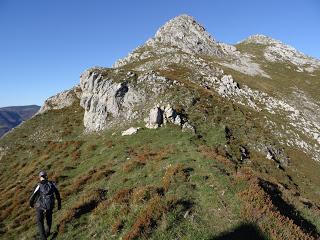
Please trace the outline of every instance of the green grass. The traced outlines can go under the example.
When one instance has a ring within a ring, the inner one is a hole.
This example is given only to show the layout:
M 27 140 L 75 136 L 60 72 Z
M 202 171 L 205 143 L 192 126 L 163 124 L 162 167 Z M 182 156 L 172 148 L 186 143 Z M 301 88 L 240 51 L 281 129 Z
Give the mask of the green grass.
M 225 136 L 226 123 L 221 123 L 219 119 L 212 118 L 210 122 L 202 123 L 197 116 L 199 112 L 189 118 L 199 125 L 198 131 L 203 137 L 181 132 L 177 126 L 169 126 L 155 130 L 143 129 L 135 135 L 122 137 L 120 133 L 123 128 L 115 128 L 99 134 L 82 135 L 83 128 L 80 119 L 83 111 L 75 105 L 63 110 L 51 111 L 30 120 L 1 140 L 1 145 L 10 147 L 9 152 L 2 161 L 0 180 L 1 186 L 2 236 L 6 239 L 18 239 L 24 237 L 31 240 L 36 234 L 36 227 L 33 221 L 34 212 L 27 207 L 27 199 L 36 181 L 37 172 L 41 169 L 46 169 L 52 179 L 56 180 L 62 194 L 64 208 L 59 212 L 55 212 L 53 229 L 58 239 L 86 239 L 90 238 L 123 239 L 145 238 L 154 239 L 211 239 L 244 224 L 250 222 L 243 213 L 244 205 L 241 193 L 249 187 L 247 180 L 236 177 L 238 170 L 249 166 L 241 166 L 234 162 L 236 157 L 228 159 L 225 152 L 220 150 L 228 141 Z M 246 116 L 233 107 L 227 106 L 211 114 L 231 114 L 235 117 L 228 124 L 240 124 Z M 48 134 L 32 143 L 35 126 Z M 312 219 L 315 224 L 319 224 L 318 217 L 303 208 L 305 218 Z M 229 152 L 230 154 L 238 148 L 234 146 Z M 19 189 L 19 195 L 15 196 L 16 189 Z M 276 220 L 267 219 L 269 224 Z M 18 176 L 11 174 L 14 169 Z M 251 169 L 260 170 L 253 165 Z M 265 235 L 269 236 L 267 229 Z M 67 121 L 68 127 L 64 127 Z
M 227 101 L 208 89 L 204 89 L 191 81 L 195 77 L 190 69 L 173 64 L 169 70 L 159 72 L 169 79 L 178 81 L 183 85 L 167 91 L 161 98 L 164 102 L 169 99 L 172 105 L 186 114 L 188 121 L 196 127 L 196 134 L 184 133 L 179 127 L 170 124 L 156 130 L 142 128 L 137 134 L 130 136 L 121 136 L 121 131 L 131 126 L 143 126 L 142 119 L 116 126 L 101 133 L 84 134 L 83 121 L 83 112 L 78 103 L 65 109 L 55 110 L 36 116 L 0 140 L 0 147 L 6 148 L 6 155 L 1 159 L 0 172 L 0 236 L 6 239 L 33 239 L 36 235 L 36 227 L 33 221 L 34 213 L 28 206 L 28 198 L 37 180 L 37 172 L 43 169 L 47 170 L 51 179 L 56 181 L 62 194 L 63 206 L 61 212 L 55 212 L 53 232 L 58 239 L 213 239 L 247 223 L 262 232 L 266 239 L 309 239 L 306 232 L 293 223 L 291 219 L 280 212 L 272 198 L 258 183 L 262 180 L 275 184 L 285 202 L 294 206 L 297 214 L 313 225 L 319 233 L 319 179 L 316 173 L 320 170 L 320 166 L 299 151 L 291 149 L 285 149 L 290 158 L 290 166 L 283 170 L 278 168 L 276 163 L 267 159 L 251 147 L 255 142 L 269 144 L 278 148 L 282 147 L 277 138 L 265 128 L 264 114 Z M 121 71 L 117 74 L 111 69 L 99 69 L 100 73 L 117 81 L 125 79 L 126 71 Z M 262 87 L 257 79 L 245 79 L 240 73 L 232 72 L 235 78 Z M 240 147 L 247 147 L 250 157 L 245 161 L 241 161 Z M 306 199 L 312 203 L 312 208 L 307 208 L 303 203 Z M 139 106 L 142 113 L 151 105 Z M 135 76 L 131 81 L 135 85 Z M 197 99 L 196 103 L 192 103 L 192 99 Z

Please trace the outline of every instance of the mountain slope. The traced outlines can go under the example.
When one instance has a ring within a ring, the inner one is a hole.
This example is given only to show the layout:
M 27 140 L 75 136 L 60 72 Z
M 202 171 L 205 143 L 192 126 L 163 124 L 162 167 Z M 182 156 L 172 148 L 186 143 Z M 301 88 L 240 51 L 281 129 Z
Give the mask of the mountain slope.
M 266 60 L 245 43 L 233 46 L 217 42 L 190 16 L 182 15 L 170 21 L 160 28 L 154 37 L 115 64 L 113 68 L 94 68 L 86 70 L 80 77 L 80 85 L 48 99 L 39 114 L 0 140 L 0 183 L 1 235 L 7 239 L 29 239 L 35 237 L 37 231 L 30 221 L 34 211 L 24 209 L 39 169 L 46 169 L 61 189 L 64 209 L 55 214 L 54 239 L 224 239 L 233 237 L 240 239 L 318 239 L 320 228 L 319 148 L 319 121 L 315 112 L 319 103 L 293 69 L 286 68 L 281 59 L 276 59 L 277 63 Z M 298 104 L 296 98 L 290 98 L 292 89 L 280 87 L 284 83 L 286 74 L 292 74 L 302 83 L 296 87 L 305 100 L 303 107 Z M 123 131 L 130 127 L 136 127 L 138 133 L 128 136 L 122 136 Z M 315 75 L 314 82 L 318 81 L 318 69 L 302 76 Z M 275 65 L 285 73 L 274 70 Z M 19 176 L 12 175 L 13 169 Z
M 32 105 L 28 106 L 24 106 L 6 107 L 0 108 L 0 137 L 13 128 L 20 124 L 20 123 L 29 119 L 38 111 L 40 107 L 35 105 Z

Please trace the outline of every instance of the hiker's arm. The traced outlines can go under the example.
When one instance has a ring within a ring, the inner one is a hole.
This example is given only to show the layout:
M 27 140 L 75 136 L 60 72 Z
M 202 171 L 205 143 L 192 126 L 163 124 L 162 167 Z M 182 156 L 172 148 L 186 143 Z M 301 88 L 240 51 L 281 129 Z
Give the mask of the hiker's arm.
M 55 194 L 58 204 L 58 209 L 61 209 L 61 197 L 59 192 L 56 186 L 55 187 Z
M 32 207 L 33 209 L 34 205 L 34 204 L 39 195 L 39 185 L 37 185 L 34 190 L 29 200 L 29 204 L 31 208 Z

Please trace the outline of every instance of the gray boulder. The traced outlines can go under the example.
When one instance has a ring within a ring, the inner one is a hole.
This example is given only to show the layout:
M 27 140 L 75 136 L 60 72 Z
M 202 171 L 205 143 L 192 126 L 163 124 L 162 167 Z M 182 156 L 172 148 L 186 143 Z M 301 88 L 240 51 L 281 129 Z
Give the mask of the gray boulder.
M 176 110 L 169 104 L 168 103 L 166 107 L 158 105 L 154 107 L 150 110 L 149 114 L 145 120 L 146 124 L 146 128 L 155 129 L 165 125 L 169 123 L 177 125 L 181 127 L 182 131 L 195 133 L 195 130 L 193 126 L 189 123 L 184 115 Z
M 155 129 L 159 127 L 164 123 L 163 120 L 163 112 L 164 112 L 159 106 L 155 106 L 157 107 L 152 108 L 149 113 L 148 117 L 145 119 L 146 125 L 147 128 L 151 129 Z

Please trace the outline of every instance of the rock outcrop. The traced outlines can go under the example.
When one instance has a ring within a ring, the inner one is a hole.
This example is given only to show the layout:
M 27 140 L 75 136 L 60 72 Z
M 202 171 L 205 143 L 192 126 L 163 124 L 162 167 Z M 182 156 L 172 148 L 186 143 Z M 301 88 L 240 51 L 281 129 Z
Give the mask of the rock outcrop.
M 72 104 L 80 99 L 81 95 L 81 90 L 80 86 L 76 86 L 71 89 L 60 93 L 59 93 L 56 95 L 49 98 L 45 101 L 43 106 L 42 106 L 37 114 L 41 114 L 47 111 L 56 109 L 60 109 L 71 106 Z
M 219 88 L 218 89 L 218 93 L 223 96 L 232 95 L 238 95 L 239 93 L 239 84 L 233 80 L 232 76 L 230 75 L 224 75 L 221 79 Z
M 155 129 L 165 125 L 168 123 L 174 124 L 180 126 L 183 131 L 195 133 L 195 129 L 188 121 L 186 117 L 183 113 L 178 111 L 175 109 L 169 104 L 165 105 L 167 106 L 162 106 L 158 105 L 154 107 L 150 110 L 149 115 L 145 119 L 146 127 L 151 129 Z
M 176 17 L 169 21 L 158 30 L 154 37 L 150 39 L 143 45 L 137 48 L 126 57 L 117 61 L 113 67 L 120 67 L 135 62 L 144 61 L 147 59 L 155 59 L 155 62 L 161 56 L 166 55 L 167 59 L 165 61 L 180 62 L 181 52 L 192 54 L 187 57 L 191 57 L 195 54 L 211 56 L 220 59 L 220 64 L 252 76 L 260 75 L 269 78 L 269 75 L 262 70 L 259 64 L 254 62 L 249 54 L 244 54 L 238 51 L 235 46 L 230 45 L 218 42 L 206 31 L 204 27 L 197 23 L 193 17 L 184 14 Z M 153 62 L 152 66 L 156 65 L 159 63 Z M 165 60 L 161 58 L 161 63 Z M 144 67 L 146 69 L 145 64 Z
M 82 93 L 80 104 L 85 109 L 84 118 L 84 125 L 87 131 L 97 131 L 104 130 L 107 126 L 112 124 L 110 119 L 118 120 L 116 119 L 129 120 L 135 118 L 136 114 L 134 108 L 135 103 L 139 103 L 144 99 L 144 95 L 140 92 L 131 84 L 124 79 L 122 82 L 118 82 L 110 76 L 105 77 L 100 73 L 88 70 L 81 75 L 80 82 Z

